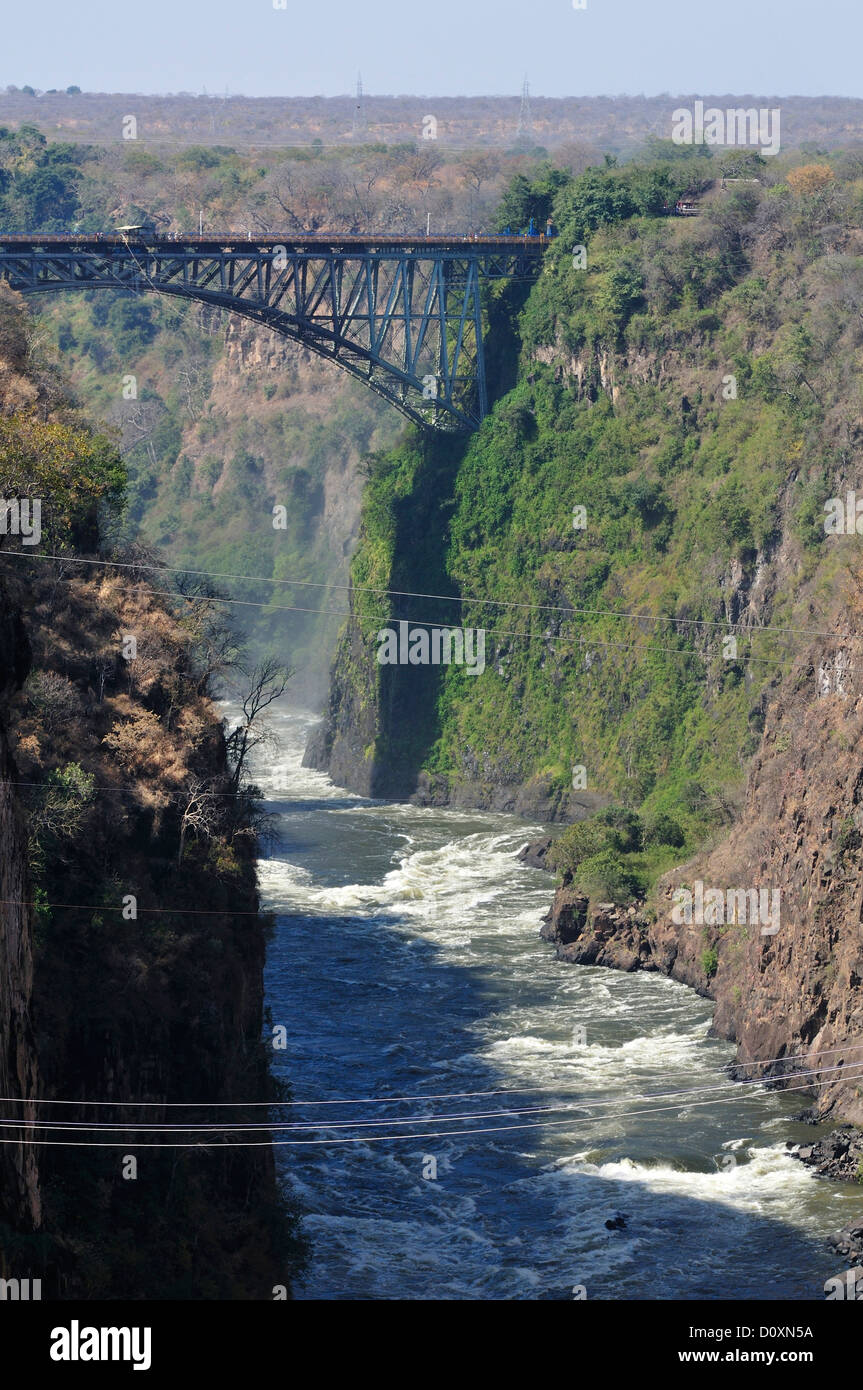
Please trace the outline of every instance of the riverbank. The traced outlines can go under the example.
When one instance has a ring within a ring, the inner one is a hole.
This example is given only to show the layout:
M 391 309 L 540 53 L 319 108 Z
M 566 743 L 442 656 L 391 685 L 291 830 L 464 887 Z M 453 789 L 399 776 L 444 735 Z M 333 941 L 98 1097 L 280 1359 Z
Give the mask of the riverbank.
M 608 804 L 608 797 L 586 790 L 572 790 L 549 775 L 538 775 L 519 781 L 484 780 L 481 776 L 464 779 L 421 770 L 411 782 L 403 782 L 391 777 L 377 778 L 375 762 L 367 757 L 367 748 L 375 730 L 364 716 L 370 712 L 367 707 L 365 712 L 352 710 L 352 720 L 337 724 L 331 712 L 320 721 L 311 732 L 303 755 L 303 767 L 327 773 L 339 784 L 358 794 L 392 796 L 409 804 L 439 809 L 476 810 L 504 813 L 534 821 L 565 824 L 584 818 Z
M 556 887 L 552 904 L 542 921 L 540 937 L 555 947 L 556 958 L 566 964 L 595 965 L 625 972 L 654 971 L 681 980 L 703 997 L 717 1001 L 712 972 L 702 964 L 700 975 L 692 975 L 690 956 L 678 967 L 679 952 L 671 949 L 666 935 L 643 901 L 627 904 L 595 903 L 569 884 Z M 819 1106 L 819 1077 L 848 1064 L 856 1078 L 861 1068 L 854 1061 L 862 1055 L 851 1046 L 847 1056 L 840 1050 L 818 1058 L 811 1052 L 799 1061 L 789 1050 L 772 1061 L 750 1056 L 730 1069 L 740 1081 L 758 1075 L 776 1085 L 799 1089 L 800 1073 L 811 1075 L 811 1089 L 802 1091 L 815 1097 L 816 1105 L 797 1117 L 803 1123 L 821 1124 L 826 1119 L 844 1121 L 840 1099 L 835 1099 L 836 1086 L 829 1082 L 834 1096 L 826 1113 Z M 857 1184 L 863 1183 L 863 1129 L 849 1123 L 809 1145 L 789 1144 L 789 1152 L 823 1178 Z M 827 1238 L 828 1245 L 850 1265 L 863 1259 L 863 1195 L 861 1191 L 860 1219 Z M 552 840 L 548 837 L 523 846 L 518 859 L 533 867 L 547 869 L 546 859 Z M 742 1047 L 726 1012 L 720 1015 L 720 1027 L 715 1018 L 711 1030 Z

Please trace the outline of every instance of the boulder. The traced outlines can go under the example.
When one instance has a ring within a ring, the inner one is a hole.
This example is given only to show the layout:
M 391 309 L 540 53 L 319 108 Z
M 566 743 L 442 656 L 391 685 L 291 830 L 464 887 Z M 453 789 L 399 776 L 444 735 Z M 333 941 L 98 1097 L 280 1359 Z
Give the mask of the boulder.
M 519 852 L 517 856 L 518 860 L 530 867 L 552 871 L 546 860 L 547 855 L 554 841 L 553 837 L 547 837 L 541 840 L 526 843 Z

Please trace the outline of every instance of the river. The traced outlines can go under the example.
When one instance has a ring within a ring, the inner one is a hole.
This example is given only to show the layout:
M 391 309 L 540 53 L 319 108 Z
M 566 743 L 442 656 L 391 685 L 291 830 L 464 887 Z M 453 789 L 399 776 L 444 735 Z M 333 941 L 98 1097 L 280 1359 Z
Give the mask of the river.
M 287 1048 L 274 1052 L 275 1071 L 290 1081 L 298 1105 L 286 1113 L 294 1122 L 325 1127 L 282 1135 L 316 1142 L 277 1148 L 277 1160 L 303 1207 L 314 1254 L 299 1299 L 823 1299 L 823 1283 L 842 1263 L 825 1248 L 824 1236 L 859 1215 L 859 1190 L 820 1180 L 785 1151 L 785 1140 L 811 1142 L 816 1131 L 791 1119 L 810 1102 L 805 1094 L 768 1092 L 761 1084 L 733 1085 L 723 1069 L 736 1050 L 708 1034 L 712 1004 L 660 975 L 561 965 L 537 932 L 552 895 L 552 876 L 517 863 L 516 851 L 543 830 L 506 815 L 373 802 L 346 794 L 322 774 L 300 766 L 313 715 L 282 707 L 273 719 L 278 747 L 255 768 L 276 832 L 259 867 L 264 902 L 278 916 L 264 978 L 272 1023 L 287 1029 Z

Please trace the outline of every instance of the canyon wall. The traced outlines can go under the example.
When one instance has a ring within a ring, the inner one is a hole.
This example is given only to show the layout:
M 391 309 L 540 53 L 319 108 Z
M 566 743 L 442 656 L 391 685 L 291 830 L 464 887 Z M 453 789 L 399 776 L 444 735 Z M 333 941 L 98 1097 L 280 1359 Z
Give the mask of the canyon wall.
M 25 1102 L 38 1094 L 38 1070 L 31 1020 L 33 977 L 29 880 L 27 860 L 26 826 L 13 785 L 18 778 L 4 726 L 0 718 L 0 983 L 0 1093 L 5 1097 L 22 1097 L 23 1105 L 3 1105 L 3 1119 L 34 1119 L 34 1108 Z M 7 1143 L 0 1149 L 0 1220 L 5 1226 L 25 1232 L 37 1230 L 41 1222 L 41 1197 L 34 1147 Z M 0 580 L 0 702 L 21 685 L 28 670 L 30 654 L 21 622 L 11 608 Z M 20 1257 L 11 1252 L 5 1254 L 0 1275 L 26 1276 L 27 1270 Z M 4 1137 L 15 1137 L 10 1129 Z
M 263 1040 L 263 962 L 268 921 L 258 909 L 254 804 L 234 776 L 222 720 L 209 695 L 210 679 L 233 645 L 209 599 L 170 593 L 170 581 L 152 585 L 152 569 L 137 570 L 138 549 L 108 551 L 106 540 L 121 505 L 125 469 L 110 440 L 91 431 L 65 396 L 52 367 L 32 363 L 26 312 L 16 296 L 0 297 L 0 497 L 35 496 L 42 500 L 42 543 L 29 549 L 14 535 L 2 535 L 0 569 L 0 1090 L 5 1097 L 40 1098 L 39 1120 L 84 1126 L 31 1133 L 48 1143 L 0 1147 L 0 1270 L 42 1280 L 42 1298 L 272 1299 L 275 1285 L 289 1288 L 304 1252 L 293 1205 L 279 1193 L 268 1132 L 255 1131 L 255 1147 L 237 1147 L 216 1134 L 208 1147 L 173 1147 L 178 1131 L 142 1133 L 141 1125 L 187 1125 L 178 1138 L 192 1146 L 199 1123 L 258 1121 L 278 1094 Z
M 819 1112 L 861 1122 L 863 1104 L 852 1064 L 862 1059 L 863 909 L 859 531 L 825 525 L 831 499 L 863 494 L 863 415 L 860 410 L 863 272 L 856 185 L 836 175 L 841 163 L 818 166 L 824 198 L 798 193 L 793 180 L 705 188 L 697 217 L 681 222 L 619 210 L 628 174 L 591 170 L 558 195 L 553 214 L 562 231 L 526 301 L 495 321 L 495 352 L 502 355 L 501 332 L 514 338 L 519 371 L 477 434 L 457 445 L 408 435 L 369 478 L 353 578 L 352 614 L 336 658 L 329 705 L 307 756 L 352 789 L 437 804 L 482 805 L 545 820 L 596 822 L 594 846 L 574 852 L 546 931 L 567 960 L 665 971 L 717 1000 L 715 1026 L 772 1076 L 810 1070 Z M 486 670 L 375 665 L 380 618 L 363 598 L 367 587 L 390 592 L 386 622 L 447 623 L 486 630 Z M 673 891 L 700 879 L 706 887 L 780 894 L 781 927 L 774 935 L 744 922 L 678 925 L 671 918 Z M 601 817 L 616 808 L 639 823 L 637 845 Z M 581 274 L 565 249 L 575 241 L 589 246 Z

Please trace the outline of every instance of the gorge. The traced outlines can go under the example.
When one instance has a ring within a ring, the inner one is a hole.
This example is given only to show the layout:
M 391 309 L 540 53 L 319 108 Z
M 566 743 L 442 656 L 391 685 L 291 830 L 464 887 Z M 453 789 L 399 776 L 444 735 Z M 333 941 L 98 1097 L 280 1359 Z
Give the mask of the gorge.
M 863 173 L 856 153 L 719 156 L 656 145 L 624 164 L 569 168 L 521 155 L 489 216 L 514 227 L 550 218 L 560 230 L 536 283 L 496 283 L 485 290 L 491 414 L 473 434 L 439 438 L 395 420 L 355 383 L 327 379 L 307 354 L 243 323 L 134 296 L 59 298 L 32 320 L 8 293 L 0 304 L 0 497 L 45 481 L 46 559 L 0 547 L 0 870 L 3 890 L 0 1082 L 29 1124 L 52 1104 L 117 1105 L 117 1123 L 170 1122 L 169 1106 L 235 1107 L 241 1125 L 272 1105 L 274 1147 L 139 1157 L 148 1183 L 125 1184 L 116 1151 L 79 1164 L 69 1150 L 3 1146 L 2 1268 L 41 1280 L 51 1295 L 269 1299 L 276 1287 L 301 1298 L 575 1298 L 822 1298 L 827 1280 L 860 1256 L 856 1236 L 831 1251 L 824 1237 L 860 1226 L 859 1126 L 863 1125 L 863 845 L 859 538 L 827 528 L 832 501 L 863 490 Z M 287 700 L 273 705 L 276 743 L 255 749 L 251 783 L 236 777 L 225 676 L 270 654 L 295 668 Z M 781 895 L 781 923 L 675 921 L 675 897 L 701 883 L 729 893 Z M 483 637 L 481 661 L 379 660 L 379 636 L 429 632 Z M 260 192 L 262 216 L 281 175 L 232 153 L 193 158 L 187 175 Z M 120 441 L 89 426 L 73 392 L 110 418 Z M 236 614 L 252 652 L 244 657 L 221 619 Z M 384 174 L 394 188 L 407 179 L 397 151 Z M 684 192 L 698 203 L 691 218 L 668 213 Z M 118 915 L 132 893 L 141 921 Z

